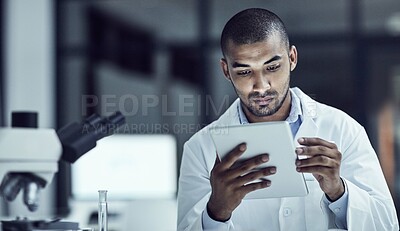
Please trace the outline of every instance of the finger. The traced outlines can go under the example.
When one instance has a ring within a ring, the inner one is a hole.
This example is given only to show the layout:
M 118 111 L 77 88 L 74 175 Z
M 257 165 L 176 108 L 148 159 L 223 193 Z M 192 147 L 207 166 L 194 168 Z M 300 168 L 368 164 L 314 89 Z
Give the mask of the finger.
M 244 152 L 246 149 L 247 148 L 245 143 L 242 143 L 237 146 L 224 157 L 220 162 L 221 168 L 225 169 L 229 169 L 239 158 Z
M 310 158 L 300 160 L 296 160 L 296 166 L 299 167 L 321 166 L 328 167 L 336 168 L 340 167 L 340 163 L 337 161 L 333 159 L 323 155 L 318 155 Z
M 338 149 L 332 149 L 325 146 L 303 146 L 305 147 L 300 147 L 296 148 L 296 154 L 301 155 L 311 156 L 320 155 L 324 155 L 334 159 L 339 159 L 341 155 L 340 154 L 337 150 Z
M 269 155 L 267 154 L 264 154 L 254 157 L 242 162 L 243 163 L 235 163 L 234 168 L 232 171 L 232 174 L 238 176 L 242 175 L 251 171 L 257 167 L 261 166 L 260 165 L 269 161 Z
M 276 167 L 269 167 L 261 170 L 255 171 L 242 176 L 234 183 L 237 183 L 239 185 L 245 185 L 259 179 L 264 180 L 263 177 L 269 176 L 275 174 L 276 172 Z
M 262 180 L 261 182 L 251 183 L 248 184 L 244 186 L 242 186 L 241 191 L 244 195 L 248 194 L 250 192 L 264 188 L 266 188 L 270 186 L 271 185 L 271 181 L 267 180 Z
M 302 137 L 298 139 L 299 144 L 307 146 L 313 146 L 320 145 L 325 146 L 332 149 L 336 149 L 337 147 L 335 143 L 324 140 L 320 138 L 314 137 Z
M 335 174 L 335 170 L 332 168 L 324 166 L 312 166 L 308 167 L 298 167 L 297 166 L 296 171 L 304 173 L 311 173 L 320 175 L 324 177 L 325 178 L 331 177 Z

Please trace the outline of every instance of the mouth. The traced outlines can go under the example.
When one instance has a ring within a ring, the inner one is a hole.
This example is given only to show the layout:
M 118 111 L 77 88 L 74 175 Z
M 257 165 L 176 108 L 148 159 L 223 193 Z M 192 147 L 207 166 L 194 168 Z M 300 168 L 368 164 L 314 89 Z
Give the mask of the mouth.
M 273 97 L 256 97 L 258 98 L 253 98 L 253 101 L 257 104 L 261 106 L 265 106 L 271 103 L 273 99 Z

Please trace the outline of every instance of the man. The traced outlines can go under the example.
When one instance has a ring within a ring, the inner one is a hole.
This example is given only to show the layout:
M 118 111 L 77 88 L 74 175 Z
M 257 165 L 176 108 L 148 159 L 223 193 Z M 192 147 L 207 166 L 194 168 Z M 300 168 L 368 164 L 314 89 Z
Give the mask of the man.
M 298 55 L 296 47 L 290 46 L 288 36 L 283 23 L 274 13 L 264 9 L 247 9 L 233 16 L 224 27 L 221 38 L 221 45 L 223 56 L 220 63 L 225 76 L 231 83 L 239 97 L 220 118 L 193 136 L 184 146 L 179 183 L 178 202 L 178 230 L 313 230 L 318 231 L 336 228 L 352 230 L 399 230 L 395 208 L 376 155 L 369 141 L 364 128 L 342 111 L 314 101 L 298 88 L 289 89 L 290 73 L 296 67 Z M 212 126 L 254 123 L 267 121 L 287 121 L 299 146 L 296 150 L 297 155 L 307 155 L 308 159 L 296 160 L 297 171 L 305 174 L 309 191 L 307 197 L 297 197 L 272 199 L 242 200 L 246 194 L 255 190 L 266 189 L 275 182 L 263 181 L 254 183 L 254 179 L 270 176 L 280 170 L 273 166 L 255 170 L 259 165 L 269 161 L 268 154 L 262 154 L 242 163 L 236 162 L 246 149 L 246 144 L 240 144 L 222 159 L 218 158 L 208 130 Z

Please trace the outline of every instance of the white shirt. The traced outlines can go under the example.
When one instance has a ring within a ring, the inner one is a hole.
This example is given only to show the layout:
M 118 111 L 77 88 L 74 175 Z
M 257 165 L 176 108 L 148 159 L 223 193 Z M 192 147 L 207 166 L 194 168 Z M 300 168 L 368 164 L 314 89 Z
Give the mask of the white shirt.
M 342 154 L 341 176 L 346 186 L 346 194 L 341 198 L 333 203 L 329 203 L 314 177 L 310 174 L 305 174 L 310 193 L 307 197 L 252 200 L 244 200 L 234 211 L 230 220 L 226 222 L 216 222 L 210 219 L 206 211 L 206 207 L 211 191 L 209 179 L 210 173 L 214 165 L 216 151 L 208 132 L 208 127 L 218 125 L 232 125 L 240 123 L 240 110 L 238 110 L 239 100 L 235 101 L 227 111 L 219 119 L 197 133 L 185 144 L 181 167 L 178 196 L 178 230 L 312 230 L 317 231 L 346 226 L 350 230 L 398 230 L 399 228 L 394 205 L 384 178 L 376 155 L 363 128 L 346 114 L 341 111 L 319 103 L 313 100 L 296 88 L 291 90 L 293 98 L 300 100 L 301 111 L 300 116 L 302 122 L 294 140 L 302 136 L 312 136 L 335 142 Z M 345 219 L 337 219 L 345 213 Z M 343 197 L 348 203 L 342 201 Z

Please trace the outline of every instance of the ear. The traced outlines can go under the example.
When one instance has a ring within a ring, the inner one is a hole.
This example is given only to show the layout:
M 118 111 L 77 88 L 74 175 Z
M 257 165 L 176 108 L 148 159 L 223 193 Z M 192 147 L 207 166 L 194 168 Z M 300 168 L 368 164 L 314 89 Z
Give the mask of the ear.
M 290 48 L 289 57 L 290 67 L 290 71 L 293 71 L 295 68 L 297 64 L 298 58 L 297 50 L 295 46 L 293 44 Z
M 220 61 L 221 68 L 225 77 L 228 81 L 231 81 L 231 78 L 229 73 L 228 66 L 227 62 L 225 58 L 221 58 Z

